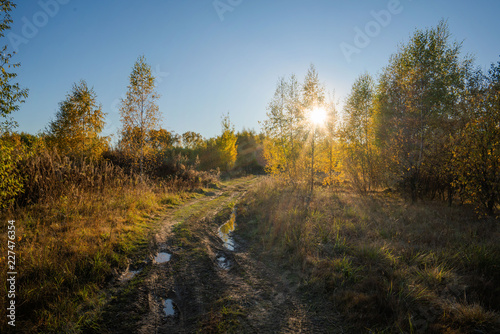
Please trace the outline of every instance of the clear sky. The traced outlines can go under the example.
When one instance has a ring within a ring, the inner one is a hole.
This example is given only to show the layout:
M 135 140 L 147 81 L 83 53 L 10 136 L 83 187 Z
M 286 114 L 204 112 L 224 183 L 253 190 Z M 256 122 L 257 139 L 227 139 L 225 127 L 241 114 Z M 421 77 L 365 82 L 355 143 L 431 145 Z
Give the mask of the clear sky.
M 238 131 L 243 128 L 261 130 L 257 121 L 265 119 L 266 107 L 273 95 L 278 78 L 295 73 L 302 81 L 310 64 L 315 64 L 321 81 L 336 97 L 341 105 L 356 77 L 366 71 L 376 76 L 388 62 L 389 56 L 397 50 L 398 43 L 407 42 L 414 29 L 436 26 L 440 19 L 447 19 L 454 40 L 463 41 L 463 54 L 475 55 L 476 64 L 484 68 L 500 59 L 500 1 L 381 0 L 361 1 L 334 0 L 117 0 L 20 0 L 12 14 L 14 21 L 12 28 L 2 42 L 18 50 L 14 60 L 22 64 L 17 70 L 19 83 L 30 90 L 28 99 L 14 115 L 19 124 L 18 131 L 36 133 L 44 129 L 75 82 L 84 79 L 94 88 L 107 116 L 106 134 L 116 133 L 120 126 L 118 100 L 125 94 L 131 69 L 138 56 L 144 55 L 158 78 L 157 89 L 161 96 L 159 106 L 163 116 L 162 127 L 180 134 L 186 131 L 196 131 L 209 138 L 220 133 L 220 116 L 228 112 Z M 360 37 L 359 30 L 368 35 Z

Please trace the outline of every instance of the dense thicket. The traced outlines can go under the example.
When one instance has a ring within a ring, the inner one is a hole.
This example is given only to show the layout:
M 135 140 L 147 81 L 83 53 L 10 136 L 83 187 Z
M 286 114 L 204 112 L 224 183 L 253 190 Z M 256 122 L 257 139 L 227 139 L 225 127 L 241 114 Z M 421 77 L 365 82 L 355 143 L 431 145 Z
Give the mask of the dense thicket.
M 480 70 L 475 69 L 471 59 L 461 57 L 461 44 L 450 41 L 450 32 L 445 22 L 441 22 L 435 27 L 415 32 L 408 43 L 404 44 L 391 58 L 378 83 L 373 112 L 373 120 L 376 136 L 374 142 L 379 152 L 385 173 L 384 184 L 395 186 L 408 195 L 412 201 L 425 198 L 446 197 L 450 204 L 455 199 L 465 202 L 474 202 L 491 214 L 498 203 L 499 152 L 498 147 L 500 138 L 498 128 L 500 111 L 498 101 L 498 66 L 493 65 L 488 75 L 484 75 Z

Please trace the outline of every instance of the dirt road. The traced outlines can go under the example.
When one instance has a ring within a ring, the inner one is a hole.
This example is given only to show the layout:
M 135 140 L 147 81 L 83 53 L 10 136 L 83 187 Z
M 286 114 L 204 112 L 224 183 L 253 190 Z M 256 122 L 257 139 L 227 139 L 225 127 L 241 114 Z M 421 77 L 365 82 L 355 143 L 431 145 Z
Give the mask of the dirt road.
M 249 242 L 244 233 L 238 233 L 239 200 L 259 179 L 252 177 L 232 181 L 210 192 L 175 209 L 162 221 L 161 228 L 155 236 L 151 246 L 151 253 L 147 259 L 134 263 L 108 291 L 108 300 L 101 321 L 86 331 L 98 333 L 315 333 L 341 333 L 341 329 L 332 319 L 332 311 L 319 308 L 307 301 L 306 293 L 297 291 L 298 285 L 293 275 L 279 267 L 275 259 L 267 259 L 258 246 Z M 228 235 L 224 234 L 233 222 L 236 216 L 236 232 Z M 232 218 L 233 220 L 221 230 L 220 226 Z

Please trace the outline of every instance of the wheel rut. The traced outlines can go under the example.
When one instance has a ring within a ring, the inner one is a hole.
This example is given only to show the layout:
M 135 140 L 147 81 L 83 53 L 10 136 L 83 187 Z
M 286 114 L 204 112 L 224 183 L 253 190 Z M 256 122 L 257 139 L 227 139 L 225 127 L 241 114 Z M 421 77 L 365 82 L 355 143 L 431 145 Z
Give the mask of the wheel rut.
M 237 181 L 206 196 L 187 203 L 166 216 L 158 232 L 154 235 L 152 251 L 146 265 L 142 268 L 132 267 L 133 277 L 119 283 L 119 287 L 112 291 L 101 320 L 95 332 L 103 333 L 286 333 L 332 332 L 332 326 L 318 326 L 308 304 L 296 294 L 296 285 L 290 283 L 280 269 L 262 259 L 262 253 L 238 234 L 238 227 L 234 233 L 225 225 L 238 225 L 239 200 L 256 182 L 255 177 Z M 321 330 L 328 327 L 328 331 Z

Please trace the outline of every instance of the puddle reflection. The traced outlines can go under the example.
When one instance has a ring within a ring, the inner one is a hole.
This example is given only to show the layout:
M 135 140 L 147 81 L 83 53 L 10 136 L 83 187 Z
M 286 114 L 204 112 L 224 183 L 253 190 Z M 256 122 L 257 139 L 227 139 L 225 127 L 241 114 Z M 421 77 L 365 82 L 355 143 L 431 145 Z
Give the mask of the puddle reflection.
M 131 280 L 134 277 L 142 271 L 140 270 L 129 270 L 127 269 L 121 276 L 119 279 L 122 282 Z
M 221 255 L 217 257 L 217 262 L 220 268 L 225 270 L 229 270 L 231 268 L 231 264 L 230 260 L 226 258 L 227 257 Z
M 235 243 L 231 235 L 231 234 L 234 230 L 236 226 L 235 219 L 236 221 L 236 207 L 234 207 L 229 220 L 226 223 L 219 227 L 218 234 L 219 236 L 222 240 L 224 244 L 224 247 L 228 249 L 229 250 L 234 251 L 235 245 Z
M 170 261 L 171 255 L 171 254 L 165 252 L 162 252 L 158 253 L 154 260 L 155 260 L 156 263 L 164 263 Z
M 167 317 L 170 316 L 174 316 L 175 314 L 175 307 L 173 302 L 172 299 L 166 299 L 164 302 L 164 307 L 163 309 L 164 313 Z

